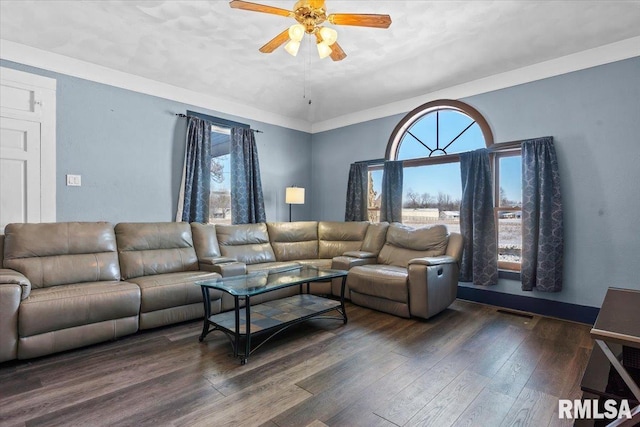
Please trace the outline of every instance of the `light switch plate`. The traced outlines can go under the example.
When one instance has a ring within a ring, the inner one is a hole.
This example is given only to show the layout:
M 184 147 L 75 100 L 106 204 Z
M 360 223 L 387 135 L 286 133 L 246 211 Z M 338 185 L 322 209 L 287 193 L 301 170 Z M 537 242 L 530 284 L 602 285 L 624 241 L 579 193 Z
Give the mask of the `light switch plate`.
M 66 180 L 67 186 L 81 186 L 81 175 L 77 175 L 67 174 L 66 176 Z

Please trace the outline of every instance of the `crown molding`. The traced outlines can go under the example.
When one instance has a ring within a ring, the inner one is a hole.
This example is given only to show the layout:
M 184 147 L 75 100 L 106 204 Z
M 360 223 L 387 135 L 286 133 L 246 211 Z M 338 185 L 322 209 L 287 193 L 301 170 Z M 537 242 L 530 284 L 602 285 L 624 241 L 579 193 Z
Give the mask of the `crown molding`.
M 67 75 L 167 99 L 247 119 L 284 127 L 309 133 L 311 129 L 311 123 L 306 121 L 279 115 L 234 101 L 207 95 L 135 75 L 119 71 L 106 67 L 6 40 L 0 38 L 0 59 L 11 61 Z
M 510 87 L 605 64 L 630 58 L 640 56 L 640 36 L 609 44 L 525 67 L 439 90 L 430 93 L 341 116 L 312 124 L 311 133 L 317 133 L 385 117 L 408 112 L 425 103 L 439 99 L 459 99 Z
M 2 39 L 0 39 L 0 58 L 10 61 L 154 96 L 163 98 L 244 118 L 313 134 L 393 115 L 405 113 L 422 104 L 438 99 L 459 99 L 510 87 L 638 56 L 640 56 L 640 36 L 624 40 L 529 66 L 454 86 L 418 96 L 315 123 L 276 114 L 237 102 L 207 95 L 120 71 Z

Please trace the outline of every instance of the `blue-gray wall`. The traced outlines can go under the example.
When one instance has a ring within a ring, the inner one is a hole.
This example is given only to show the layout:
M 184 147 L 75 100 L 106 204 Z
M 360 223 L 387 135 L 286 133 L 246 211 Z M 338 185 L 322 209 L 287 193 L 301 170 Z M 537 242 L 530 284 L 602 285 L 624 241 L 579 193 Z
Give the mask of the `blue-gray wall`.
M 608 286 L 640 289 L 640 160 L 640 57 L 630 59 L 463 99 L 482 113 L 491 126 L 496 143 L 549 135 L 555 139 L 561 175 L 565 210 L 565 263 L 564 290 L 556 294 L 521 292 L 519 282 L 502 280 L 492 290 L 518 295 L 531 296 L 599 308 Z M 345 195 L 349 164 L 354 161 L 383 157 L 390 133 L 404 114 L 315 134 L 312 139 L 313 186 L 315 219 L 340 220 L 344 218 Z
M 172 221 L 175 217 L 184 158 L 186 119 L 174 115 L 191 110 L 248 124 L 264 132 L 256 135 L 268 221 L 288 221 L 288 206 L 284 202 L 284 188 L 292 184 L 307 188 L 309 199 L 311 196 L 311 135 L 306 133 L 205 109 L 3 60 L 1 66 L 57 79 L 57 221 L 86 221 L 105 220 L 113 223 L 131 221 Z M 294 217 L 306 218 L 311 216 L 311 204 L 295 206 Z M 81 174 L 82 187 L 67 187 L 65 174 Z

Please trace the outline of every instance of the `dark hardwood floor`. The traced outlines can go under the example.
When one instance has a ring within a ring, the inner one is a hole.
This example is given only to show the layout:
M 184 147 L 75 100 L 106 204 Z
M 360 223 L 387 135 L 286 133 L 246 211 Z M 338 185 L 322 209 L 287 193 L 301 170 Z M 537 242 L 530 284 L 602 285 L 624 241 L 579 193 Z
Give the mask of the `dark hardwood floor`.
M 198 343 L 201 321 L 144 332 L 112 342 L 28 361 L 13 361 L 0 364 L 0 426 L 112 425 L 117 426 L 315 426 L 543 426 L 572 425 L 557 418 L 558 398 L 581 398 L 579 384 L 592 348 L 589 326 L 536 316 L 530 318 L 504 313 L 496 308 L 457 300 L 449 309 L 428 321 L 403 319 L 348 304 L 349 323 L 317 320 L 293 327 L 257 351 L 244 367 L 229 356 L 231 348 L 225 335 L 212 332 L 203 343 Z

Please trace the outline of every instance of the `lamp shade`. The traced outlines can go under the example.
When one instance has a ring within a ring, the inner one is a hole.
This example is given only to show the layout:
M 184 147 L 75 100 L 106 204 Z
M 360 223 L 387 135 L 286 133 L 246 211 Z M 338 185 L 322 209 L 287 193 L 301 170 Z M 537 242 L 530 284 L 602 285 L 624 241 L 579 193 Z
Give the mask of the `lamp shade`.
M 331 28 L 326 27 L 322 27 L 320 30 L 320 34 L 324 42 L 329 46 L 333 45 L 337 40 L 337 31 Z
M 300 42 L 304 36 L 305 32 L 305 28 L 303 25 L 299 24 L 293 24 L 289 29 L 288 34 L 291 40 L 298 42 Z
M 305 189 L 298 187 L 287 187 L 285 195 L 285 203 L 290 204 L 304 204 L 305 200 Z
M 317 48 L 319 56 L 321 59 L 325 58 L 331 54 L 332 53 L 332 49 L 326 44 L 327 43 L 323 41 L 318 43 L 317 44 Z
M 300 41 L 291 40 L 285 45 L 285 49 L 291 56 L 296 56 L 299 50 L 300 46 Z

